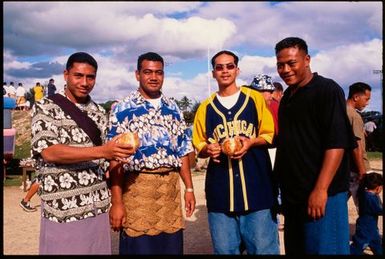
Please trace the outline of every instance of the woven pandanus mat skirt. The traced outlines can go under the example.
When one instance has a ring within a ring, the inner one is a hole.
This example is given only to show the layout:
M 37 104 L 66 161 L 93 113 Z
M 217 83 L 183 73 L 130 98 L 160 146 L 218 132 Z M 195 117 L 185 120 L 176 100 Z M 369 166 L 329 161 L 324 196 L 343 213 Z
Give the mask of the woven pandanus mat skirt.
M 126 215 L 126 222 L 123 226 L 128 236 L 133 237 L 144 235 L 157 235 L 162 232 L 169 233 L 174 233 L 184 227 L 184 221 L 181 206 L 181 196 L 179 176 L 179 172 L 172 172 L 165 174 L 143 173 L 132 173 L 130 172 L 126 178 L 123 194 L 123 201 L 125 205 Z

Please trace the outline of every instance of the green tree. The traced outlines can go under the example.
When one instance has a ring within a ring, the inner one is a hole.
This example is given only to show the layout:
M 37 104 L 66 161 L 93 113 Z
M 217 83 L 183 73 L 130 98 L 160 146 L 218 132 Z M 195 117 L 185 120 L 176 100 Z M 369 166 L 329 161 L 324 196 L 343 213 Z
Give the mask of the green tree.
M 201 103 L 197 101 L 195 101 L 195 102 L 192 106 L 191 111 L 194 115 L 195 117 L 195 113 L 196 113 L 198 108 Z
M 110 100 L 108 101 L 100 104 L 106 111 L 108 113 L 110 112 L 112 104 L 116 101 L 114 100 Z
M 183 114 L 185 120 L 189 127 L 190 126 L 194 123 L 193 122 L 195 117 L 195 115 L 200 104 L 200 102 L 196 101 L 195 100 L 194 104 L 190 105 L 192 108 L 188 111 L 184 111 Z
M 183 115 L 184 119 L 188 126 L 192 125 L 193 123 L 195 114 L 190 111 L 183 111 Z
M 190 99 L 188 97 L 184 96 L 181 100 L 175 100 L 179 108 L 184 112 L 184 111 L 188 111 L 188 110 L 192 103 Z

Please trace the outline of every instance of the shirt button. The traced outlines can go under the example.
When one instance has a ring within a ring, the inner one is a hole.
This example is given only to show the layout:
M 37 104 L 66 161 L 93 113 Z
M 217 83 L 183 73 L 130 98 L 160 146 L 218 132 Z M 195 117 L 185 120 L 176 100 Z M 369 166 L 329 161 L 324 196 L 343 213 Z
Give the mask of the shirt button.
M 229 116 L 231 113 L 232 115 L 231 111 L 228 111 Z

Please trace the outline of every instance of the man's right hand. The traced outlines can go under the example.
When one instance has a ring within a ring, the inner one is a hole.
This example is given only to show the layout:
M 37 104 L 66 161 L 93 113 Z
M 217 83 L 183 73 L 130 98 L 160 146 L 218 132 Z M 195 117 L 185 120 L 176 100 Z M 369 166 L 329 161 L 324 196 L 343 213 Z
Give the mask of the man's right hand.
M 136 151 L 131 144 L 128 144 L 118 143 L 117 140 L 119 138 L 119 134 L 103 145 L 106 160 L 107 159 L 113 159 L 122 162 L 126 162 L 127 158 L 135 153 Z
M 109 212 L 110 224 L 113 231 L 120 231 L 120 230 L 125 223 L 126 219 L 126 215 L 123 202 L 118 204 L 112 204 L 112 205 Z
M 211 158 L 212 158 L 214 162 L 218 163 L 221 161 L 217 158 L 220 156 L 221 152 L 221 147 L 219 143 L 209 143 L 211 144 L 207 144 L 204 148 L 205 153 Z

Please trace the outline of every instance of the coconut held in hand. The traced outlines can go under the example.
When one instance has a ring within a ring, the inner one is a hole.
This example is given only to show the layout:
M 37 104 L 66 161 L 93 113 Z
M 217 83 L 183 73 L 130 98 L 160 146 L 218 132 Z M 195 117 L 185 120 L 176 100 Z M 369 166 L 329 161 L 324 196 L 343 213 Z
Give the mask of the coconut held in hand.
M 226 154 L 227 156 L 231 156 L 234 155 L 235 152 L 239 151 L 242 147 L 242 143 L 240 139 L 236 136 L 232 138 L 226 138 L 222 143 L 222 152 Z
M 134 133 L 130 132 L 126 132 L 119 135 L 121 136 L 117 139 L 118 144 L 119 143 L 128 144 L 132 145 L 134 150 L 135 150 L 139 147 L 140 143 L 140 141 L 137 132 Z

